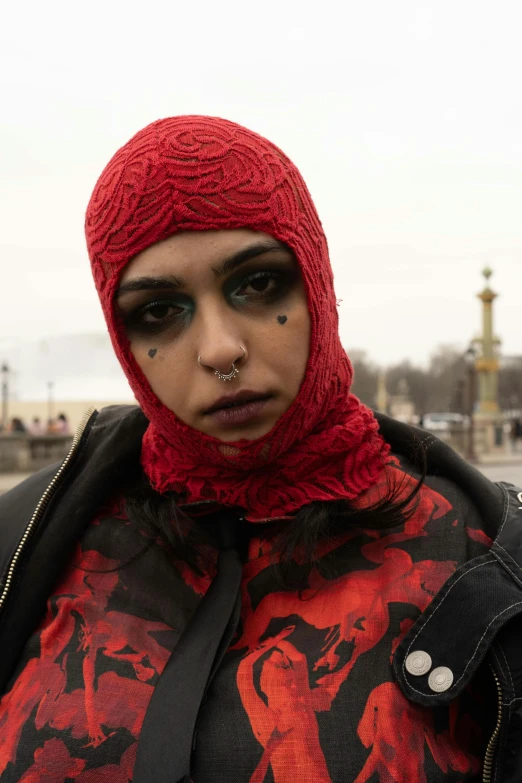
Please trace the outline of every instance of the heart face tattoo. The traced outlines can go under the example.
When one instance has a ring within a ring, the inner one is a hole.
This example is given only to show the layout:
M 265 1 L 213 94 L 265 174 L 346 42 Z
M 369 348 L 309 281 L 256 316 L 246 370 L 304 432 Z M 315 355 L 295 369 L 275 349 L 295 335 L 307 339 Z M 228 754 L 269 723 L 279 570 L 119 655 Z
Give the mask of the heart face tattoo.
M 284 325 L 286 322 L 288 320 L 286 315 L 279 315 L 277 318 L 278 322 L 282 325 Z

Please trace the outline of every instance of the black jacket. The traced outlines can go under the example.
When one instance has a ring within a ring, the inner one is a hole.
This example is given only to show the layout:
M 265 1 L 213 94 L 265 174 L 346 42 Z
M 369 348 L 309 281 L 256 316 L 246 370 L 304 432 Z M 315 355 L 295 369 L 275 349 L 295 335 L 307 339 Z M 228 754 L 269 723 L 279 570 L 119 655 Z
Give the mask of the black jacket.
M 489 665 L 496 695 L 492 702 L 492 734 L 484 763 L 483 781 L 522 782 L 522 621 L 518 616 L 522 611 L 522 488 L 492 483 L 433 435 L 378 415 L 381 432 L 396 454 L 415 455 L 421 439 L 427 457 L 428 473 L 446 477 L 466 492 L 482 515 L 485 530 L 494 531 L 495 539 L 489 553 L 466 563 L 451 576 L 397 648 L 392 668 L 405 697 L 418 704 L 432 707 L 450 702 L 466 687 L 481 665 Z M 111 493 L 137 466 L 147 420 L 138 407 L 117 406 L 87 415 L 64 462 L 42 470 L 0 498 L 0 693 L 4 693 L 27 640 L 43 616 L 47 599 L 83 531 L 95 513 L 103 497 Z M 428 652 L 434 667 L 448 667 L 453 675 L 453 685 L 443 692 L 434 692 L 429 686 L 429 672 L 422 676 L 412 676 L 404 665 L 409 653 L 417 651 Z

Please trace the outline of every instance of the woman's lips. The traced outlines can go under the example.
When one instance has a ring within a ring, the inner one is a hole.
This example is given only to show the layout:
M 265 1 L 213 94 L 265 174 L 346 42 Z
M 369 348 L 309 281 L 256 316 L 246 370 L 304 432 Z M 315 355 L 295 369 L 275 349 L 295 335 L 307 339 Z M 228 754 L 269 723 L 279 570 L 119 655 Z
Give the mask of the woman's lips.
M 222 425 L 227 426 L 235 426 L 248 423 L 260 416 L 270 399 L 269 397 L 265 397 L 247 401 L 235 403 L 229 406 L 216 409 L 207 414 L 217 422 Z

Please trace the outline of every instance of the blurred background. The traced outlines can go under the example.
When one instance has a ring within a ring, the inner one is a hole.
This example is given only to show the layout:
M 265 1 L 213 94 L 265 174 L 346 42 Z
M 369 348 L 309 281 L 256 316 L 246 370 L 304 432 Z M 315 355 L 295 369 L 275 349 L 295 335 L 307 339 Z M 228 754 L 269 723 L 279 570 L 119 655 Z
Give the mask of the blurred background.
M 97 177 L 116 149 L 145 124 L 164 116 L 192 113 L 219 115 L 243 124 L 272 139 L 295 161 L 307 181 L 326 229 L 335 276 L 342 340 L 356 367 L 354 391 L 369 405 L 438 433 L 492 476 L 522 481 L 522 338 L 520 301 L 522 288 L 522 49 L 520 42 L 522 7 L 516 1 L 432 0 L 301 3 L 265 1 L 262 5 L 241 2 L 168 4 L 152 0 L 142 7 L 116 0 L 83 4 L 33 1 L 4 7 L 0 40 L 0 162 L 1 180 L 0 371 L 1 382 L 0 491 L 47 461 L 60 457 L 87 407 L 132 400 L 132 395 L 111 350 L 91 276 L 83 236 L 84 211 Z

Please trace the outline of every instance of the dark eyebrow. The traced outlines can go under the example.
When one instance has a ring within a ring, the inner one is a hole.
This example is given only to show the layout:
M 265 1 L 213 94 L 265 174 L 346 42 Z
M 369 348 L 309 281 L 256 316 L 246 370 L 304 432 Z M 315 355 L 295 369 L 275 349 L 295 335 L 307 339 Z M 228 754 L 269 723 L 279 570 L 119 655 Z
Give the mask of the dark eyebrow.
M 182 280 L 173 276 L 165 276 L 163 277 L 141 277 L 133 279 L 126 283 L 123 283 L 116 292 L 116 298 L 118 298 L 126 293 L 147 290 L 170 289 L 181 288 L 185 285 Z
M 216 277 L 220 278 L 228 274 L 242 264 L 260 255 L 275 252 L 283 252 L 290 253 L 289 249 L 282 243 L 272 239 L 272 241 L 258 242 L 243 249 L 226 258 L 217 266 L 210 267 Z M 118 298 L 127 293 L 146 290 L 160 290 L 185 288 L 186 284 L 182 279 L 169 275 L 160 277 L 140 277 L 121 284 L 114 297 Z
M 212 266 L 211 269 L 216 277 L 220 278 L 228 274 L 244 263 L 260 255 L 275 252 L 281 252 L 290 253 L 289 249 L 282 243 L 275 240 L 272 241 L 258 242 L 243 249 L 226 258 L 216 267 Z

